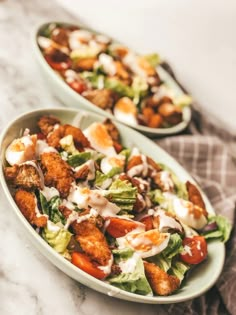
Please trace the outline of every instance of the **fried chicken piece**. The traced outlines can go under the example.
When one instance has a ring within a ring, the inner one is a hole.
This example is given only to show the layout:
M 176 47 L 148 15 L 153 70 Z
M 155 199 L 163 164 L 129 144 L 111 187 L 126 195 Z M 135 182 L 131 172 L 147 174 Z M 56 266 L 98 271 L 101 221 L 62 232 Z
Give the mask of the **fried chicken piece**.
M 109 135 L 111 136 L 112 140 L 116 142 L 120 142 L 120 135 L 119 131 L 113 122 L 108 118 L 107 118 L 103 123 L 105 126 Z
M 189 200 L 190 201 L 195 205 L 199 207 L 203 210 L 203 213 L 206 217 L 208 214 L 206 210 L 206 207 L 202 197 L 198 189 L 195 185 L 188 181 L 186 183 L 186 187 L 188 192 Z
M 18 165 L 16 164 L 11 167 L 6 167 L 4 170 L 6 179 L 13 184 L 14 187 L 19 187 L 28 190 L 33 190 L 38 188 L 38 189 L 42 188 L 42 184 L 40 176 L 38 170 L 32 165 L 28 164 L 24 164 Z
M 35 225 L 38 227 L 45 227 L 47 224 L 47 218 L 45 215 L 41 215 L 37 213 L 38 211 L 37 204 L 37 200 L 34 194 L 30 192 L 20 189 L 16 192 L 16 193 L 14 198 L 17 205 L 24 216 L 29 222 L 30 224 Z
M 75 221 L 72 225 L 73 230 L 76 235 L 76 239 L 80 244 L 80 245 L 83 250 L 92 260 L 96 262 L 100 265 L 104 266 L 108 265 L 109 261 L 110 260 L 112 255 L 106 240 L 103 234 L 95 225 L 95 224 L 87 220 L 79 223 Z
M 58 44 L 62 46 L 69 46 L 69 32 L 68 30 L 64 28 L 63 28 L 58 27 L 54 28 L 51 34 L 51 39 Z
M 94 104 L 100 108 L 105 109 L 111 109 L 113 105 L 114 101 L 114 92 L 108 89 L 97 89 L 95 90 L 89 90 L 82 93 L 84 94 L 82 94 L 86 99 L 90 101 Z
M 61 158 L 59 154 L 54 152 L 46 152 L 41 155 L 41 160 L 42 168 L 44 175 L 45 185 L 50 187 L 52 186 L 56 188 L 60 193 L 61 197 L 65 198 L 68 196 L 71 186 L 72 182 L 74 181 L 73 172 L 70 166 L 63 160 Z
M 76 61 L 75 68 L 78 71 L 92 71 L 95 63 L 97 60 L 97 58 L 93 57 L 88 58 L 78 59 L 78 61 Z
M 159 114 L 163 117 L 165 121 L 166 121 L 172 125 L 175 125 L 181 122 L 182 120 L 182 113 L 181 109 L 180 109 L 176 106 L 170 103 L 162 103 L 158 109 Z
M 88 165 L 84 165 L 80 167 L 79 170 L 76 171 L 74 175 L 75 179 L 80 180 L 86 180 L 88 176 L 90 169 Z
M 162 172 L 158 172 L 152 177 L 153 181 L 161 191 L 166 192 L 173 192 L 174 188 L 174 183 L 170 173 L 166 171 L 160 171 Z
M 144 265 L 146 277 L 149 282 L 152 289 L 157 295 L 159 295 L 163 296 L 172 294 L 174 291 L 178 289 L 180 285 L 180 281 L 176 276 L 170 275 L 168 274 L 153 263 L 151 263 L 144 261 Z
M 150 120 L 147 125 L 149 126 L 147 127 L 153 128 L 157 128 L 161 127 L 162 123 L 163 123 L 163 119 L 161 115 L 157 114 L 154 114 L 150 119 Z
M 142 158 L 141 155 L 135 155 L 133 156 L 132 156 L 129 160 L 127 164 L 126 170 L 128 171 L 132 168 L 138 165 L 140 165 L 144 162 L 142 162 Z
M 51 132 L 52 132 L 56 124 L 60 124 L 60 120 L 58 118 L 51 116 L 43 116 L 39 119 L 38 124 L 39 127 L 41 132 L 46 136 Z
M 86 136 L 83 133 L 80 128 L 72 126 L 72 125 L 67 124 L 63 126 L 64 128 L 64 133 L 63 137 L 68 135 L 72 135 L 73 136 L 74 144 L 75 142 L 75 146 L 80 152 L 83 148 L 87 147 L 90 147 L 90 143 Z
M 68 135 L 72 135 L 74 142 L 75 146 L 79 151 L 83 151 L 84 147 L 89 147 L 90 145 L 89 141 L 85 136 L 82 131 L 78 128 L 68 124 L 64 125 L 61 125 L 48 135 L 47 140 L 48 144 L 51 146 L 57 148 L 55 149 L 60 149 L 60 140 L 64 137 Z

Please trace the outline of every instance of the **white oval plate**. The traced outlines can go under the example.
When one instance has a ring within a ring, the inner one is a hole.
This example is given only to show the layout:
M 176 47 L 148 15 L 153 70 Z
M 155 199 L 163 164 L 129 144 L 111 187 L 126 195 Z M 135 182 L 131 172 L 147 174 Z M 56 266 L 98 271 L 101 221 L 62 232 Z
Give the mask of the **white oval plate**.
M 164 304 L 181 302 L 199 296 L 209 289 L 217 280 L 223 268 L 225 253 L 225 248 L 223 243 L 216 241 L 209 243 L 208 248 L 209 255 L 207 260 L 195 268 L 188 277 L 182 288 L 172 295 L 163 297 L 159 296 L 152 297 L 139 295 L 127 292 L 116 288 L 89 275 L 78 268 L 65 259 L 50 247 L 37 233 L 26 220 L 17 206 L 10 192 L 4 176 L 3 169 L 5 162 L 5 150 L 12 140 L 22 135 L 25 128 L 29 128 L 32 132 L 36 132 L 37 121 L 43 115 L 53 115 L 59 118 L 62 122 L 77 125 L 80 120 L 80 129 L 85 128 L 95 121 L 104 121 L 104 116 L 93 113 L 71 109 L 54 108 L 52 109 L 43 109 L 30 112 L 24 114 L 12 121 L 2 134 L 0 141 L 1 157 L 0 180 L 6 195 L 13 209 L 19 220 L 19 224 L 22 224 L 25 232 L 34 245 L 48 259 L 61 270 L 69 276 L 83 284 L 102 293 L 122 299 L 141 303 Z M 191 177 L 178 162 L 152 141 L 134 130 L 121 124 L 116 123 L 121 135 L 123 144 L 128 147 L 137 146 L 143 153 L 148 155 L 158 162 L 163 163 L 172 169 L 180 179 L 184 182 L 188 180 L 194 181 Z M 209 201 L 201 190 L 208 212 L 214 215 L 214 211 Z
M 33 46 L 34 54 L 39 65 L 47 85 L 50 87 L 54 95 L 58 97 L 66 106 L 71 107 L 92 111 L 117 121 L 117 119 L 111 114 L 105 111 L 98 107 L 76 92 L 67 84 L 64 81 L 48 64 L 45 59 L 38 45 L 37 40 L 38 36 L 43 28 L 47 25 L 53 23 L 60 23 L 68 26 L 68 23 L 57 22 L 53 21 L 53 22 L 43 24 L 39 27 L 33 35 Z M 190 122 L 191 118 L 191 110 L 189 106 L 183 107 L 183 120 L 178 124 L 172 127 L 168 128 L 152 128 L 145 126 L 140 125 L 134 126 L 129 126 L 151 137 L 158 136 L 163 136 L 172 135 L 178 133 L 182 131 L 187 127 Z M 163 80 L 174 90 L 177 96 L 183 95 L 184 93 L 180 86 L 174 80 L 160 65 L 157 69 L 160 77 Z M 84 28 L 90 30 L 95 33 L 97 32 L 86 27 L 82 26 Z

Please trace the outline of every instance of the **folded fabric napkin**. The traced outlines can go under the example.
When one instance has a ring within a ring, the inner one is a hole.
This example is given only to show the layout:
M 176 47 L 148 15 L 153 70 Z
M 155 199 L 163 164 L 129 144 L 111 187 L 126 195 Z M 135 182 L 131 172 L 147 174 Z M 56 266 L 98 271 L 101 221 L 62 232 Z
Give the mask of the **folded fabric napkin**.
M 236 185 L 236 162 L 234 148 L 236 141 L 236 136 L 222 127 L 216 119 L 207 117 L 203 110 L 197 104 L 193 104 L 193 111 L 192 120 L 187 130 L 183 134 L 154 141 L 167 151 L 183 165 L 196 180 L 209 198 L 217 214 L 221 214 L 227 217 L 233 225 L 235 221 Z M 236 249 L 236 232 L 234 228 L 230 239 L 226 245 L 226 259 L 223 271 L 215 286 L 204 295 L 193 300 L 182 303 L 162 306 L 164 311 L 168 312 L 168 314 L 202 314 L 210 315 L 215 314 L 236 314 Z M 163 64 L 164 68 L 176 79 L 171 69 L 168 64 Z

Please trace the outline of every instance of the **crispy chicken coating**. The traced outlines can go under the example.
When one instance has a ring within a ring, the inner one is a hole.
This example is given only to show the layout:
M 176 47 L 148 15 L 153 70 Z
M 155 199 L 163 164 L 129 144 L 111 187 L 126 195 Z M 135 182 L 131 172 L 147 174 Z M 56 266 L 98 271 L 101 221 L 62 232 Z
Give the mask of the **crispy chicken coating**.
M 30 224 L 35 225 L 38 227 L 45 227 L 47 224 L 47 217 L 38 213 L 37 202 L 37 200 L 34 194 L 30 192 L 20 189 L 16 192 L 16 193 L 14 198 L 17 205 L 24 216 L 29 222 Z
M 74 175 L 75 179 L 80 180 L 86 180 L 88 176 L 90 169 L 88 165 L 84 165 L 80 167 L 79 170 L 76 171 Z
M 154 292 L 158 295 L 165 296 L 165 295 L 169 295 L 179 288 L 180 284 L 180 280 L 175 276 L 170 275 L 168 274 L 153 263 L 151 263 L 144 261 L 145 274 Z
M 41 162 L 42 168 L 44 175 L 45 185 L 50 187 L 52 186 L 56 188 L 60 193 L 61 197 L 65 198 L 68 196 L 71 186 L 72 182 L 74 181 L 73 172 L 70 166 L 63 160 L 61 158 L 59 154 L 54 152 L 46 152 L 41 155 Z
M 169 123 L 175 125 L 181 122 L 182 120 L 182 111 L 178 107 L 173 105 L 174 104 L 168 103 L 162 103 L 158 109 L 159 114 Z
M 208 214 L 206 210 L 206 207 L 202 197 L 199 191 L 195 185 L 188 181 L 187 180 L 186 185 L 189 197 L 189 201 L 190 201 L 195 205 L 199 207 L 203 210 L 203 213 L 206 217 Z
M 38 189 L 42 188 L 42 184 L 40 176 L 38 170 L 32 165 L 28 164 L 24 164 L 18 165 L 17 164 L 10 167 L 6 167 L 4 171 L 5 173 L 6 179 L 10 182 L 11 182 L 14 187 L 19 187 L 28 190 L 33 190 L 38 188 Z
M 79 223 L 75 221 L 72 225 L 73 230 L 76 235 L 76 239 L 80 244 L 80 245 L 83 250 L 92 260 L 97 262 L 100 265 L 104 266 L 108 265 L 110 259 L 111 259 L 112 255 L 108 245 L 106 239 L 103 234 L 95 225 L 95 224 L 87 220 Z
M 80 129 L 71 125 L 65 124 L 67 125 L 61 125 L 48 135 L 47 140 L 48 144 L 51 146 L 57 148 L 55 149 L 60 149 L 60 140 L 64 137 L 68 135 L 72 135 L 74 142 L 75 146 L 79 151 L 83 151 L 84 147 L 88 147 L 91 145 L 90 144 L 89 140 L 88 140 Z
M 39 119 L 38 124 L 39 127 L 41 132 L 46 136 L 51 132 L 53 131 L 54 127 L 56 124 L 60 124 L 60 120 L 58 118 L 51 116 L 43 116 Z
M 83 96 L 97 106 L 103 109 L 108 109 L 112 108 L 114 101 L 114 94 L 111 90 L 105 89 L 98 89 L 94 90 L 90 90 L 83 92 Z

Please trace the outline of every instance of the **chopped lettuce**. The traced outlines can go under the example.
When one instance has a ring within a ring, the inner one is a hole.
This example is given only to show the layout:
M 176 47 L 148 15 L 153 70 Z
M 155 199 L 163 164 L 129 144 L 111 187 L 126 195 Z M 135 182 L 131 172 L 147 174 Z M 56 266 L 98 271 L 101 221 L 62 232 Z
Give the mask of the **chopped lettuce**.
M 146 62 L 147 60 L 149 64 L 154 68 L 155 68 L 159 65 L 161 61 L 160 56 L 156 53 L 151 53 L 153 54 L 144 55 L 143 58 L 145 58 Z
M 205 238 L 208 239 L 215 239 L 213 238 L 219 239 L 225 243 L 229 239 L 232 228 L 232 226 L 227 218 L 220 215 L 215 215 L 217 216 L 210 216 L 209 219 L 208 224 L 215 222 L 216 224 L 216 229 L 208 231 L 204 233 L 203 233 Z
M 143 295 L 152 295 L 152 290 L 147 280 L 145 275 L 143 262 L 141 258 L 130 249 L 128 247 L 127 249 L 117 250 L 113 251 L 115 263 L 124 268 L 126 270 L 122 270 L 122 273 L 116 276 L 112 277 L 108 279 L 109 283 L 121 289 L 129 292 L 138 294 Z
M 60 144 L 63 149 L 68 153 L 74 155 L 72 154 L 77 154 L 79 152 L 75 147 L 73 139 L 73 136 L 72 135 L 68 135 L 66 136 L 60 140 Z
M 49 218 L 53 223 L 57 223 L 59 222 L 63 224 L 64 225 L 66 220 L 65 219 L 65 218 L 59 210 L 59 207 L 61 203 L 61 200 L 59 196 L 56 196 L 52 197 L 48 202 L 44 195 L 40 192 L 40 200 L 41 208 L 43 213 L 49 216 Z
M 145 78 L 143 78 L 139 76 L 135 76 L 132 83 L 132 87 L 134 96 L 133 95 L 133 100 L 136 105 L 139 104 L 141 97 L 143 97 L 147 94 L 148 90 L 148 85 Z
M 74 168 L 83 164 L 89 160 L 91 159 L 91 153 L 89 152 L 82 152 L 75 154 L 68 157 L 67 162 L 70 166 L 74 167 Z
M 165 202 L 166 200 L 162 193 L 162 191 L 158 189 L 152 191 L 150 191 L 149 196 L 150 197 L 152 202 L 156 204 L 161 204 Z
M 131 183 L 127 181 L 123 181 L 119 179 L 116 179 L 105 193 L 105 197 L 106 197 L 112 202 L 118 205 L 121 209 L 122 210 L 131 211 L 136 200 L 137 192 L 137 188 L 133 187 Z
M 96 171 L 95 182 L 95 186 L 98 187 L 103 188 L 101 189 L 106 189 L 111 185 L 112 181 L 112 179 L 107 175 L 109 174 L 103 174 L 102 172 L 98 171 Z
M 184 278 L 185 273 L 190 269 L 190 266 L 180 261 L 177 261 L 173 263 L 169 272 L 171 274 L 177 277 L 182 283 L 182 281 Z
M 170 239 L 168 245 L 164 250 L 162 253 L 164 257 L 171 258 L 172 258 L 178 254 L 183 250 L 182 241 L 182 239 L 178 233 L 173 233 L 175 234 L 171 234 Z
M 118 154 L 120 155 L 124 155 L 126 159 L 126 162 L 130 156 L 131 152 L 131 149 L 124 149 Z
M 176 96 L 173 100 L 174 104 L 181 108 L 191 105 L 192 101 L 192 99 L 189 95 L 185 94 L 181 95 L 177 97 Z
M 133 89 L 129 86 L 121 82 L 121 81 L 114 78 L 106 78 L 105 83 L 105 87 L 112 90 L 122 96 L 126 96 L 132 98 L 134 97 L 134 93 Z
M 85 72 L 80 73 L 80 76 L 84 79 L 85 79 L 90 82 L 93 88 L 95 88 L 100 89 L 104 87 L 105 83 L 105 76 L 103 74 L 99 74 L 95 72 L 83 71 Z
M 161 253 L 150 258 L 148 260 L 154 263 L 160 267 L 160 268 L 166 272 L 171 269 L 172 265 L 173 258 L 180 253 L 183 249 L 182 244 L 182 240 L 179 234 L 175 233 L 173 234 L 171 234 L 170 239 L 168 245 Z
M 55 249 L 58 253 L 63 254 L 67 251 L 66 250 L 67 246 L 70 241 L 71 237 L 72 234 L 68 231 L 63 228 L 62 228 L 56 224 L 52 223 L 53 222 L 48 221 L 47 227 L 44 228 L 42 232 L 42 235 L 43 237 L 50 246 Z

